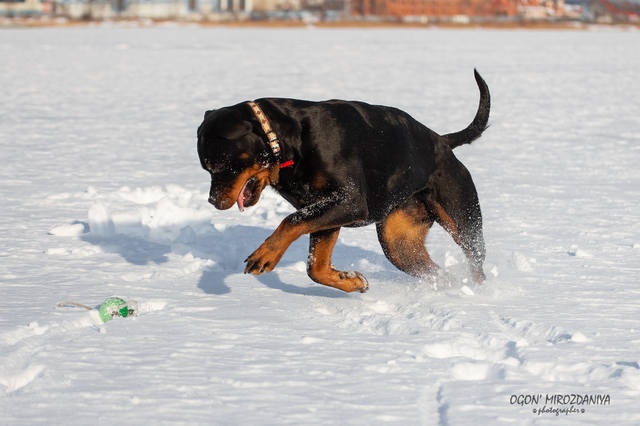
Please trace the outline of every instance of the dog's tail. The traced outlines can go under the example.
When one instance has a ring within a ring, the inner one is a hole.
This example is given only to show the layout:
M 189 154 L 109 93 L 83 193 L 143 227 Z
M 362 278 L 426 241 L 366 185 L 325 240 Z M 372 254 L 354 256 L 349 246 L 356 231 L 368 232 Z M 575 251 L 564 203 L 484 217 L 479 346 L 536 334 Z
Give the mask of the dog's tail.
M 468 144 L 480 137 L 487 128 L 490 109 L 490 93 L 487 85 L 476 69 L 474 69 L 474 74 L 480 93 L 480 98 L 477 112 L 471 124 L 463 130 L 453 133 L 447 134 L 443 136 L 448 144 L 453 149 L 464 144 Z

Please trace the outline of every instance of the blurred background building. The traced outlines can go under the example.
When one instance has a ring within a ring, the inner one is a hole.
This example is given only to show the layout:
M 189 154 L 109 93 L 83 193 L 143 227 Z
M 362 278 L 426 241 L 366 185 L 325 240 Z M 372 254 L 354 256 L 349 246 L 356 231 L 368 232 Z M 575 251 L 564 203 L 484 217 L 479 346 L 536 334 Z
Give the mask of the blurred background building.
M 257 20 L 302 21 L 306 22 L 327 21 L 347 21 L 370 22 L 390 21 L 399 22 L 438 22 L 465 23 L 495 21 L 575 20 L 606 23 L 628 22 L 635 23 L 640 22 L 640 0 L 0 0 L 0 16 L 11 17 L 41 16 L 46 17 L 61 17 L 73 19 L 126 19 L 131 18 L 199 20 L 220 21 Z

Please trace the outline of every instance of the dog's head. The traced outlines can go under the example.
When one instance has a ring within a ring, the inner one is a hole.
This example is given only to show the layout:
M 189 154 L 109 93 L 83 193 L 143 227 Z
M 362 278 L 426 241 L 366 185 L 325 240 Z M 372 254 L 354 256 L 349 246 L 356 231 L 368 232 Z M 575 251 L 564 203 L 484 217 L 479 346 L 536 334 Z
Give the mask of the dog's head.
M 224 210 L 230 208 L 236 202 L 241 211 L 246 207 L 252 206 L 257 203 L 264 187 L 270 183 L 271 170 L 267 146 L 250 120 L 248 106 L 246 112 L 240 105 L 206 112 L 202 123 L 198 129 L 198 153 L 201 165 L 211 176 L 211 184 L 208 201 L 218 209 Z

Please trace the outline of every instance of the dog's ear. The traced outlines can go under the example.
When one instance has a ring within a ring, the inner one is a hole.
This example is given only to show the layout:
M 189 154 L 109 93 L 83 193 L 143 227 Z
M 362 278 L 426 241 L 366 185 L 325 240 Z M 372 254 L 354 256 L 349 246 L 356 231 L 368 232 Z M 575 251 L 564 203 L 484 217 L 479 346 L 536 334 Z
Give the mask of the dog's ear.
M 216 111 L 217 110 L 209 110 L 204 112 L 203 123 L 199 126 L 197 130 L 197 135 L 199 139 L 203 130 L 204 120 L 212 113 Z
M 206 111 L 203 122 L 200 127 L 198 134 L 201 135 L 206 130 L 206 134 L 213 135 L 227 139 L 232 140 L 238 139 L 252 131 L 252 124 L 244 119 L 241 113 L 235 109 L 226 107 L 221 109 Z

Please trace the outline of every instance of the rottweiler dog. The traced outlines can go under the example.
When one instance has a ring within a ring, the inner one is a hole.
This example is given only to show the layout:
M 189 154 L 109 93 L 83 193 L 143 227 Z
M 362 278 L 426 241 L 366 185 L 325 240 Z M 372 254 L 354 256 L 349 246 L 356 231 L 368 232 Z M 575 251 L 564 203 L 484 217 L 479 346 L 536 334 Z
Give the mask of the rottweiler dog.
M 245 273 L 260 274 L 273 270 L 290 244 L 304 234 L 310 234 L 307 275 L 316 282 L 348 292 L 368 290 L 368 282 L 361 273 L 336 270 L 331 262 L 331 255 L 341 227 L 359 227 L 375 223 L 379 241 L 386 256 L 398 269 L 415 276 L 433 275 L 438 269 L 425 248 L 426 235 L 434 222 L 442 226 L 462 249 L 468 260 L 473 280 L 478 283 L 484 280 L 483 263 L 485 255 L 481 213 L 477 193 L 469 171 L 455 156 L 452 149 L 476 140 L 487 127 L 490 107 L 490 95 L 487 85 L 478 72 L 473 70 L 480 93 L 479 107 L 471 125 L 458 132 L 440 136 L 399 109 L 354 101 L 332 100 L 317 102 L 279 98 L 264 98 L 206 112 L 197 132 L 199 158 L 202 166 L 211 176 L 209 202 L 222 211 L 237 204 L 241 211 L 257 203 L 264 188 L 269 185 L 297 209 L 283 220 L 274 232 L 246 260 Z

